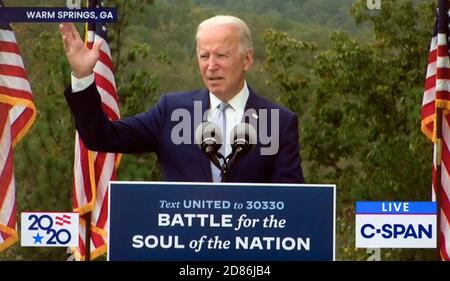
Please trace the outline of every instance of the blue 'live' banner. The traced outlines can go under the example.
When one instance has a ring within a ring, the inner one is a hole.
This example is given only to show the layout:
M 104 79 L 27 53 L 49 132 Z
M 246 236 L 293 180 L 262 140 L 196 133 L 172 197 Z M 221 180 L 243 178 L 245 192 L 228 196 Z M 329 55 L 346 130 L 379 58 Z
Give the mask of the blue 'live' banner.
M 370 202 L 356 202 L 356 214 L 436 214 L 437 206 L 436 202 L 400 202 L 396 201 L 391 202 L 377 201 Z
M 0 23 L 19 22 L 113 22 L 117 21 L 117 7 L 84 8 L 77 9 L 46 7 L 0 7 Z
M 242 184 L 184 183 L 146 182 L 110 182 L 108 259 L 114 261 L 142 260 L 163 261 L 290 261 L 313 260 L 335 260 L 335 185 L 257 184 Z

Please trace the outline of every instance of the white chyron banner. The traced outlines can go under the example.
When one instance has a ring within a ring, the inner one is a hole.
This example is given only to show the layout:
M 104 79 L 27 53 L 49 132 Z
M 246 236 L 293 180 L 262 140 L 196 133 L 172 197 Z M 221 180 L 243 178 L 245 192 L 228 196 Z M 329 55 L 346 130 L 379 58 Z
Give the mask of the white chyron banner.
M 355 240 L 357 248 L 436 248 L 436 202 L 356 202 L 356 211 Z

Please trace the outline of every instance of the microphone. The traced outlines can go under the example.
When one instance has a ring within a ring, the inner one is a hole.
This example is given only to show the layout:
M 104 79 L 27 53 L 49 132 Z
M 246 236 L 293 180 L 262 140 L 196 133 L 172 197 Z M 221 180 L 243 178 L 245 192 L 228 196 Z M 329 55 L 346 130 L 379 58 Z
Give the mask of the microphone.
M 222 168 L 218 157 L 224 158 L 219 151 L 222 144 L 223 137 L 222 136 L 221 130 L 215 123 L 211 122 L 203 122 L 196 128 L 195 133 L 195 142 L 199 145 L 200 149 L 221 172 Z
M 255 147 L 257 136 L 256 130 L 253 126 L 248 123 L 240 123 L 234 127 L 231 132 L 230 138 L 230 142 L 232 147 L 232 154 L 235 154 L 236 156 L 240 156 L 244 155 L 248 153 Z
M 227 162 L 227 175 L 229 170 L 235 161 L 240 157 L 248 153 L 255 147 L 257 136 L 256 129 L 251 125 L 247 123 L 240 123 L 234 127 L 231 132 L 230 138 L 230 142 L 232 147 L 232 152 L 227 157 L 228 161 Z

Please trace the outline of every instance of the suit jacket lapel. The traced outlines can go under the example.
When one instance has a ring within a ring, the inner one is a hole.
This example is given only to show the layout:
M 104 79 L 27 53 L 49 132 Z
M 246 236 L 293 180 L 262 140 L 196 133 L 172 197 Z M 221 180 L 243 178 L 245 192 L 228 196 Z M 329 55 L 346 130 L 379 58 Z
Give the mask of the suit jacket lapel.
M 256 124 L 252 122 L 256 122 L 257 125 L 258 114 L 258 110 L 259 110 L 261 106 L 259 102 L 258 101 L 258 97 L 253 90 L 249 87 L 249 96 L 245 106 L 245 110 L 243 118 L 241 121 L 242 122 L 247 122 L 243 119 L 246 117 L 246 112 L 248 113 L 250 109 L 251 110 L 255 110 L 255 114 L 248 114 L 247 115 L 248 118 L 252 118 L 249 121 L 254 124 Z
M 195 118 L 192 118 L 192 124 L 194 125 L 192 129 L 193 136 L 198 125 L 204 121 L 203 118 L 204 113 L 209 109 L 210 102 L 209 95 L 209 91 L 206 89 L 200 91 L 192 97 L 194 102 L 201 102 L 202 111 L 200 120 L 195 120 Z M 197 144 L 196 148 L 198 152 L 198 160 L 202 168 L 204 180 L 208 182 L 212 182 L 212 176 L 211 171 L 210 162 L 206 155 L 203 154 Z M 194 112 L 191 113 L 195 114 Z

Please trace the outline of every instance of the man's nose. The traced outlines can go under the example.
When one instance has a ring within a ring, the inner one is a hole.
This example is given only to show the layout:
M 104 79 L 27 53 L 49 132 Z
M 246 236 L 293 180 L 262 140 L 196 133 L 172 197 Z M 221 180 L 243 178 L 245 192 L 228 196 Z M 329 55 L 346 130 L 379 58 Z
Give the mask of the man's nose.
M 217 58 L 216 60 L 215 56 L 210 56 L 208 62 L 208 70 L 213 71 L 217 69 L 218 67 Z

